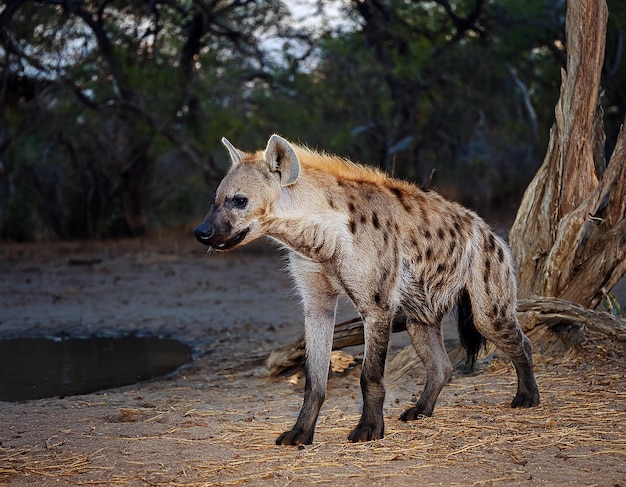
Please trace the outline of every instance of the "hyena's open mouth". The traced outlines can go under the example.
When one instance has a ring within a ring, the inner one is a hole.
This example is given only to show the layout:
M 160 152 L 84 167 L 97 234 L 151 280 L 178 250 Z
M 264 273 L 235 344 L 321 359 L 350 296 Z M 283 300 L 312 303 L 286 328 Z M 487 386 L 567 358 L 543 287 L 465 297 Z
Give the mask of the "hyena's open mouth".
M 225 242 L 217 244 L 210 244 L 214 249 L 222 251 L 230 249 L 234 247 L 243 241 L 250 229 L 248 228 L 238 233 L 233 237 Z

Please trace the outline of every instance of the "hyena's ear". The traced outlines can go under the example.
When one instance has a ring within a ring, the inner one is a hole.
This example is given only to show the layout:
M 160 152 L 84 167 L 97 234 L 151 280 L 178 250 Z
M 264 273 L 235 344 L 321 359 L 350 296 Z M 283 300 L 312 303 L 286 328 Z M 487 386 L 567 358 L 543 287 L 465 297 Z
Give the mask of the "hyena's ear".
M 296 182 L 300 172 L 300 162 L 293 148 L 289 142 L 278 135 L 274 134 L 269 139 L 264 153 L 264 157 L 272 172 L 277 172 L 280 176 L 281 186 L 287 186 Z
M 221 140 L 228 151 L 233 165 L 239 164 L 243 158 L 246 154 L 242 151 L 236 148 L 231 144 L 229 140 L 224 137 Z

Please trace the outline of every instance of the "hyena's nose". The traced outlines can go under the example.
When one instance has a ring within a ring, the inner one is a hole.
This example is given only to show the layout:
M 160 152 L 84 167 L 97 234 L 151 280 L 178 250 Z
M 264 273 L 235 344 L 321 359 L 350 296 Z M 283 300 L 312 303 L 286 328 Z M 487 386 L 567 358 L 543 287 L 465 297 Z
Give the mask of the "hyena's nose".
M 209 245 L 212 237 L 214 233 L 214 228 L 210 225 L 206 223 L 201 223 L 195 228 L 193 232 L 197 240 L 205 245 Z

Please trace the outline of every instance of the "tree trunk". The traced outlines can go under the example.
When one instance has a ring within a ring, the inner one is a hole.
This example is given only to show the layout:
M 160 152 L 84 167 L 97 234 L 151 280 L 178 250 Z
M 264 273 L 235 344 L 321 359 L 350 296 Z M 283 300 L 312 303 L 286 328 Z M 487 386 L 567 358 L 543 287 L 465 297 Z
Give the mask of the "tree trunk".
M 549 146 L 543 164 L 526 191 L 510 233 L 510 242 L 518 273 L 519 299 L 527 299 L 535 296 L 556 297 L 593 309 L 626 272 L 626 132 L 621 131 L 608 165 L 604 164 L 604 133 L 599 95 L 600 91 L 600 78 L 604 57 L 605 39 L 608 11 L 604 0 L 569 0 L 567 4 L 566 27 L 567 51 L 567 67 L 562 73 L 561 95 L 555 109 L 555 122 L 551 130 Z M 571 326 L 562 329 L 572 335 Z M 565 340 L 564 347 L 572 340 Z
M 570 0 L 567 4 L 566 32 L 567 40 L 567 70 L 562 73 L 561 95 L 555 109 L 556 119 L 551 131 L 548 149 L 544 162 L 526 191 L 510 234 L 511 247 L 517 268 L 519 295 L 522 299 L 537 295 L 563 298 L 590 308 L 595 307 L 603 297 L 603 290 L 610 290 L 626 272 L 626 164 L 625 155 L 626 135 L 622 130 L 609 163 L 604 170 L 604 133 L 599 96 L 608 12 L 604 0 Z

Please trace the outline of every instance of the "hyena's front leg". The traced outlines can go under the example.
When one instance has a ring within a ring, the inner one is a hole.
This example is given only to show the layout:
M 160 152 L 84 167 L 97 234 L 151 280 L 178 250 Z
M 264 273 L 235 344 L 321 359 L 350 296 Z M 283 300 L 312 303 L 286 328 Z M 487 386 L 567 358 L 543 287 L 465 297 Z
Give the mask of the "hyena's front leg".
M 305 310 L 306 377 L 305 391 L 303 404 L 297 420 L 292 429 L 281 434 L 275 442 L 279 445 L 289 445 L 312 444 L 315 425 L 322 405 L 325 400 L 333 339 L 338 294 L 331 291 L 330 285 L 322 274 L 306 276 L 302 275 L 296 276 L 296 282 L 302 291 Z M 306 288 L 301 287 L 306 284 Z
M 386 316 L 377 320 L 371 320 L 367 318 L 364 321 L 365 343 L 365 351 L 361 377 L 361 386 L 363 397 L 363 412 L 357 427 L 350 433 L 348 439 L 353 442 L 369 441 L 384 438 L 384 430 L 383 407 L 385 397 L 384 376 L 384 371 L 391 331 L 391 318 Z

